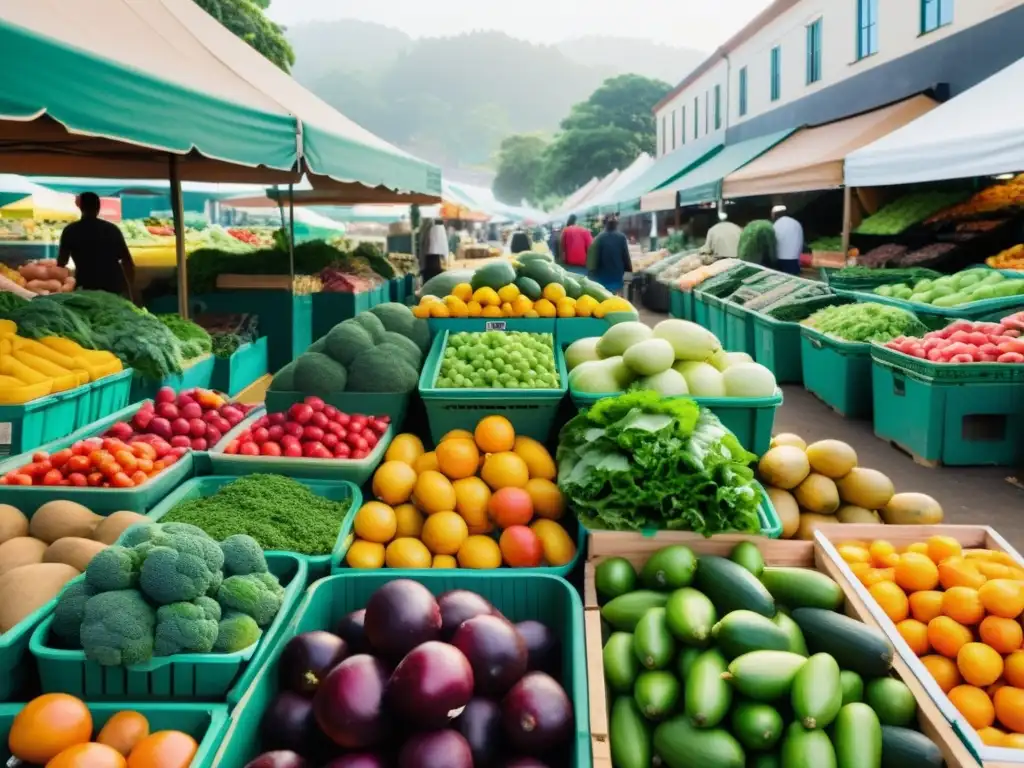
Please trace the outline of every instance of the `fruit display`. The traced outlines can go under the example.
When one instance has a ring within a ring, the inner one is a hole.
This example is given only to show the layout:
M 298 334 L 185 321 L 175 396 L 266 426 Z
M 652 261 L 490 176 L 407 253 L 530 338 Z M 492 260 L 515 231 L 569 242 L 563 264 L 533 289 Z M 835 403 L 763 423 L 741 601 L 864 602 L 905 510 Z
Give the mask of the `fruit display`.
M 682 274 L 677 283 L 680 290 L 691 291 L 707 280 L 743 263 L 736 259 L 721 259 Z
M 511 423 L 503 416 L 491 415 L 480 419 L 473 432 L 457 430 L 446 434 L 433 451 L 426 452 L 418 436 L 405 433 L 394 438 L 372 480 L 373 499 L 361 506 L 354 519 L 355 540 L 345 555 L 345 563 L 351 568 L 467 568 L 471 569 L 562 567 L 576 560 L 576 542 L 563 525 L 566 514 L 566 500 L 556 484 L 556 464 L 541 442 L 516 434 Z
M 24 263 L 18 267 L 18 272 L 24 281 L 24 287 L 29 291 L 38 295 L 47 295 L 53 293 L 60 293 L 73 291 L 76 284 L 75 279 L 67 268 L 58 266 L 56 259 L 42 259 Z
M 854 234 L 869 235 L 898 235 L 914 225 L 923 222 L 936 213 L 963 201 L 968 195 L 959 191 L 947 192 L 935 190 L 908 194 L 898 198 L 867 218 L 854 230 Z
M 994 256 L 986 258 L 985 263 L 989 266 L 997 269 L 1024 270 L 1024 243 L 1009 247 Z
M 902 283 L 882 285 L 875 288 L 873 292 L 878 295 L 936 307 L 947 308 L 984 300 L 1020 296 L 1024 296 L 1024 280 L 1007 278 L 999 272 L 986 268 L 974 268 L 932 280 L 928 279 L 920 280 L 911 285 Z
M 849 342 L 886 342 L 898 337 L 925 333 L 927 329 L 914 314 L 898 307 L 869 303 L 857 303 L 828 307 L 818 310 L 800 323 L 823 333 Z
M 943 522 L 943 509 L 936 500 L 922 493 L 906 492 L 897 493 L 891 480 L 880 471 L 859 466 L 857 453 L 850 445 L 838 440 L 828 439 L 808 444 L 796 434 L 774 435 L 770 448 L 760 459 L 757 466 L 759 476 L 783 525 L 783 538 L 813 539 L 815 526 L 822 524 L 872 523 L 933 525 Z
M 555 358 L 553 334 L 544 333 L 488 331 L 484 332 L 462 332 L 449 335 L 442 355 L 435 388 L 466 388 L 555 389 L 561 385 Z
M 270 571 L 259 544 L 246 535 L 234 535 L 219 543 L 195 526 L 183 523 L 145 523 L 130 525 L 114 544 L 97 553 L 84 569 L 84 576 L 66 587 L 58 598 L 47 642 L 59 643 L 59 647 L 83 650 L 86 658 L 102 666 L 127 666 L 143 663 L 155 657 L 200 653 L 236 653 L 256 643 L 282 607 L 285 589 Z
M 601 656 L 610 705 L 609 744 L 613 766 L 624 768 L 659 765 L 675 768 L 770 766 L 824 768 L 828 766 L 943 765 L 941 751 L 916 729 L 917 703 L 909 687 L 891 674 L 894 651 L 882 632 L 839 613 L 844 601 L 842 588 L 827 576 L 811 569 L 767 566 L 755 542 L 739 542 L 728 557 L 697 555 L 685 545 L 672 545 L 654 552 L 637 572 L 630 561 L 617 556 L 600 561 L 593 574 L 602 619 L 612 627 Z
M 544 625 L 534 620 L 513 624 L 490 602 L 474 592 L 459 588 L 436 596 L 420 582 L 398 578 L 383 585 L 370 596 L 364 608 L 344 616 L 331 631 L 312 631 L 293 636 L 282 649 L 277 665 L 278 692 L 264 712 L 260 731 L 264 752 L 249 763 L 247 768 L 329 765 L 333 768 L 482 768 L 493 765 L 528 768 L 563 768 L 569 766 L 576 719 L 573 702 L 556 678 L 560 640 Z
M 308 350 L 275 374 L 270 386 L 271 391 L 295 392 L 327 399 L 342 392 L 403 394 L 414 390 L 417 386 L 424 355 L 429 347 L 430 336 L 426 321 L 416 319 L 408 307 L 397 303 L 383 303 L 340 323 L 311 345 Z
M 1024 329 L 1024 311 L 1002 319 L 999 323 L 959 320 L 940 330 L 928 332 L 918 337 L 896 337 L 884 345 L 888 348 L 918 358 L 937 363 L 1024 363 L 1024 341 L 1019 337 Z
M 94 715 L 86 703 L 71 695 L 60 693 L 49 693 L 37 697 L 26 704 L 14 717 L 8 737 L 8 750 L 18 765 L 42 765 L 53 768 L 189 768 L 200 746 L 190 734 L 176 730 L 153 730 L 148 719 L 139 712 L 126 709 L 108 715 Z
M 409 274 L 416 274 L 420 271 L 418 260 L 413 254 L 392 252 L 385 256 L 398 276 L 403 276 Z
M 325 403 L 319 397 L 309 396 L 300 403 L 293 404 L 287 411 L 261 415 L 233 437 L 223 448 L 226 455 L 348 460 L 362 460 L 372 452 L 390 427 L 390 417 L 349 414 Z
M 1002 183 L 994 184 L 976 193 L 966 202 L 944 209 L 927 220 L 928 224 L 960 220 L 1021 205 L 1024 201 L 1024 173 Z
M 613 325 L 601 336 L 577 340 L 565 350 L 571 392 L 590 394 L 612 394 L 626 390 L 649 390 L 664 396 L 688 395 L 714 398 L 733 397 L 755 398 L 773 396 L 777 389 L 775 376 L 768 368 L 753 362 L 747 354 L 725 352 L 718 338 L 700 325 L 680 319 L 667 319 L 652 327 L 640 322 L 626 322 Z
M 888 629 L 899 635 L 985 745 L 1024 749 L 1024 638 L 1020 622 L 1024 609 L 1024 567 L 1008 553 L 984 549 L 964 549 L 954 537 L 936 535 L 900 550 L 885 540 L 844 542 L 837 547 L 841 557 L 891 623 Z

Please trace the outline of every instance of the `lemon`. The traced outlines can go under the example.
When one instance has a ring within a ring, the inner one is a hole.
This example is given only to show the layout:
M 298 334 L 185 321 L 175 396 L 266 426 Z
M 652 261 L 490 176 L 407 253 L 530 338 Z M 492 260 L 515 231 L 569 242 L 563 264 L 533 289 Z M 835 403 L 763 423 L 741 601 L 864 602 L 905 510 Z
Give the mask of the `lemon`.
M 407 503 L 394 508 L 397 524 L 395 537 L 399 538 L 406 537 L 419 537 L 423 528 L 424 516 L 412 503 Z
M 485 318 L 499 318 L 503 317 L 501 309 L 497 306 L 488 305 L 483 308 L 481 316 Z
M 447 318 L 451 316 L 451 314 L 447 306 L 440 302 L 429 304 L 429 316 L 432 318 Z
M 543 297 L 552 303 L 556 303 L 560 300 L 566 297 L 566 290 L 560 283 L 550 283 L 545 286 L 542 292 Z
M 512 317 L 514 314 L 513 310 L 513 306 L 510 302 L 505 302 L 500 306 L 502 316 L 507 317 Z
M 389 568 L 402 568 L 407 569 L 430 568 L 432 564 L 432 557 L 426 546 L 418 538 L 404 537 L 393 540 L 387 547 L 384 560 Z
M 469 302 L 473 295 L 473 289 L 469 283 L 460 283 L 452 288 L 451 294 L 464 302 Z
M 577 300 L 575 309 L 577 317 L 591 317 L 599 302 L 591 296 L 587 295 L 583 295 Z
M 556 317 L 557 311 L 555 305 L 549 299 L 544 298 L 534 302 L 533 309 L 539 317 L 548 318 L 552 318 Z
M 477 317 L 481 316 L 482 310 L 480 303 L 474 300 L 471 300 L 466 303 L 468 315 L 470 317 Z
M 468 536 L 468 527 L 466 521 L 457 513 L 450 511 L 443 511 L 429 516 L 424 523 L 421 535 L 422 541 L 433 554 L 448 555 L 455 555 L 459 550 L 462 544 Z
M 455 557 L 448 555 L 435 555 L 433 559 L 432 566 L 433 569 L 454 569 L 459 567 Z
M 514 284 L 508 284 L 499 289 L 498 295 L 502 302 L 506 302 L 510 303 L 520 296 L 520 289 Z
M 557 316 L 561 318 L 571 318 L 576 316 L 576 301 L 568 296 L 557 301 L 556 308 Z
M 417 473 L 410 463 L 400 460 L 390 460 L 384 462 L 374 473 L 372 481 L 372 491 L 375 497 L 386 504 L 393 505 L 404 503 L 409 499 L 417 480 Z
M 385 457 L 385 461 L 399 461 L 410 465 L 414 465 L 415 460 L 424 453 L 424 447 L 420 438 L 414 434 L 408 433 L 404 433 L 396 436 L 387 450 Z
M 472 300 L 476 301 L 482 306 L 489 306 L 496 307 L 500 306 L 501 300 L 496 291 L 487 286 L 477 289 L 472 296 Z
M 353 542 L 348 551 L 345 558 L 347 565 L 352 568 L 363 569 L 377 569 L 383 567 L 385 562 L 385 548 L 383 544 L 365 541 L 357 539 Z
M 397 521 L 395 512 L 389 505 L 376 501 L 372 501 L 364 504 L 357 513 L 354 522 L 354 529 L 357 537 L 366 541 L 384 544 L 390 541 L 394 538 L 397 528 Z
M 500 568 L 502 561 L 502 555 L 498 544 L 493 538 L 483 535 L 475 535 L 467 538 L 459 549 L 457 556 L 460 567 L 472 569 L 491 569 Z
M 426 319 L 430 317 L 429 309 L 430 305 L 421 303 L 412 309 L 414 317 L 418 319 Z

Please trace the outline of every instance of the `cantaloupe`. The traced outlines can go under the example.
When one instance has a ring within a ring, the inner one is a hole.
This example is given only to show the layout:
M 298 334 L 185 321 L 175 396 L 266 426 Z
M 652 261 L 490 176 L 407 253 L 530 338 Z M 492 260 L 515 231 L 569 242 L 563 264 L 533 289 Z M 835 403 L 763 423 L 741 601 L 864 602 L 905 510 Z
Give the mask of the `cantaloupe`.
M 807 447 L 806 442 L 798 435 L 791 433 L 781 433 L 772 437 L 770 444 L 771 448 L 784 445 L 794 446 L 804 451 Z
M 55 562 L 70 565 L 83 573 L 94 556 L 107 547 L 105 543 L 78 537 L 64 537 L 49 545 L 44 553 L 43 562 L 51 563 Z
M 909 524 L 918 525 L 933 525 L 942 523 L 944 515 L 942 508 L 935 499 L 925 494 L 909 492 L 893 495 L 881 513 L 885 523 L 899 525 Z
M 871 510 L 883 509 L 893 496 L 895 492 L 892 481 L 880 471 L 861 467 L 855 467 L 846 476 L 838 480 L 836 484 L 843 502 Z
M 796 535 L 800 521 L 800 512 L 796 500 L 790 492 L 779 488 L 767 487 L 766 492 L 783 526 L 782 538 L 788 539 Z
M 857 455 L 853 448 L 846 443 L 838 440 L 829 439 L 816 442 L 807 447 L 806 453 L 812 470 L 831 478 L 838 479 L 848 474 L 857 464 Z
M 79 571 L 71 566 L 61 563 L 40 563 L 17 567 L 0 576 L 0 633 L 7 632 L 28 616 L 55 598 L 69 581 L 79 575 Z
M 125 530 L 135 524 L 152 524 L 152 519 L 131 511 L 118 511 L 102 519 L 93 532 L 92 539 L 107 545 L 113 545 Z
M 813 540 L 816 528 L 821 525 L 831 525 L 836 524 L 837 520 L 833 515 L 825 515 L 808 512 L 801 512 L 796 538 L 804 540 Z
M 91 538 L 93 532 L 103 518 L 82 505 L 74 502 L 61 500 L 48 502 L 39 507 L 33 515 L 30 522 L 30 534 L 48 545 L 63 537 L 74 537 Z
M 881 519 L 876 511 L 870 510 L 858 506 L 847 504 L 843 504 L 836 513 L 836 517 L 839 522 L 845 524 L 855 524 L 859 523 L 868 524 L 877 524 L 881 522 Z
M 794 491 L 794 496 L 800 507 L 809 512 L 824 515 L 831 515 L 836 512 L 840 504 L 840 496 L 835 483 L 832 479 L 818 473 L 811 473 L 806 478 Z
M 29 524 L 28 520 L 20 510 L 10 505 L 4 504 L 0 504 L 0 544 L 14 538 L 27 536 L 29 531 Z
M 34 538 L 28 536 L 12 538 L 0 545 L 0 575 L 23 565 L 42 563 L 47 544 Z
M 807 476 L 810 471 L 810 467 L 806 454 L 800 448 L 789 445 L 782 445 L 768 450 L 761 458 L 758 465 L 759 474 L 766 484 L 786 490 L 794 488 L 800 484 Z

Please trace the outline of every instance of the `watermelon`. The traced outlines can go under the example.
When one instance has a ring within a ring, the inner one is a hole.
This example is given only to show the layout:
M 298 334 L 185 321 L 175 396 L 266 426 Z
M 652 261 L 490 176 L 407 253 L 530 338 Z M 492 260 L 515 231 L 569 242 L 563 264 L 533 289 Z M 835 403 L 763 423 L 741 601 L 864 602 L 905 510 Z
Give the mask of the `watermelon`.
M 554 260 L 550 254 L 529 251 L 520 253 L 515 256 L 515 260 L 521 264 L 525 264 L 531 261 L 543 261 L 549 263 L 553 263 Z
M 455 286 L 461 283 L 470 283 L 474 274 L 473 270 L 463 269 L 465 270 L 449 270 L 435 276 L 426 282 L 421 288 L 419 295 L 431 295 L 443 298 L 451 294 Z
M 532 279 L 543 288 L 549 284 L 554 283 L 562 283 L 564 279 L 561 272 L 554 264 L 543 261 L 533 260 L 523 265 L 520 270 L 520 277 L 526 277 Z
M 489 287 L 496 291 L 505 286 L 514 282 L 516 278 L 516 273 L 510 262 L 501 260 L 479 267 L 473 274 L 470 282 L 474 291 L 483 287 Z
M 542 289 L 536 281 L 527 277 L 519 277 L 515 282 L 521 293 L 531 300 L 536 301 L 542 297 Z

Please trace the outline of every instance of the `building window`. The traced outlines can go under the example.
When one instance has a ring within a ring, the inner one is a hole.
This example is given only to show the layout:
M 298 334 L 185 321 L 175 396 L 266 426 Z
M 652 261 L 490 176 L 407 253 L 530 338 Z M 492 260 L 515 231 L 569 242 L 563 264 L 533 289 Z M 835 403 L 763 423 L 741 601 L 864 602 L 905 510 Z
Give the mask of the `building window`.
M 822 76 L 822 19 L 819 19 L 806 27 L 806 48 L 807 64 L 806 81 L 808 85 L 818 82 Z
M 710 125 L 711 125 L 710 116 L 711 118 L 710 101 L 710 92 L 706 90 L 705 95 L 705 135 L 709 134 L 711 130 Z
M 747 115 L 747 85 L 748 81 L 747 72 L 747 68 L 744 67 L 739 70 L 739 83 L 738 87 L 739 95 L 739 103 L 738 108 L 740 117 Z
M 721 89 L 720 85 L 716 85 L 714 91 L 714 126 L 716 131 L 721 129 Z
M 921 0 L 921 33 L 925 34 L 953 22 L 953 10 L 954 0 Z
M 677 111 L 673 110 L 672 115 L 672 121 L 671 125 L 672 133 L 671 132 L 672 140 L 672 149 L 675 150 L 676 148 L 676 112 Z
M 878 0 L 858 0 L 857 9 L 858 28 L 857 45 L 857 56 L 858 60 L 877 53 L 878 49 Z M 926 4 L 929 0 L 923 0 Z
M 681 144 L 685 145 L 686 141 L 686 109 L 685 105 L 680 108 Z
M 667 150 L 667 140 L 666 121 L 666 117 L 662 115 L 661 122 L 661 153 L 662 155 L 666 154 Z
M 696 140 L 699 136 L 699 97 L 694 97 L 694 137 Z
M 779 100 L 781 96 L 781 46 L 776 46 L 771 49 L 770 58 L 770 98 L 773 102 Z

